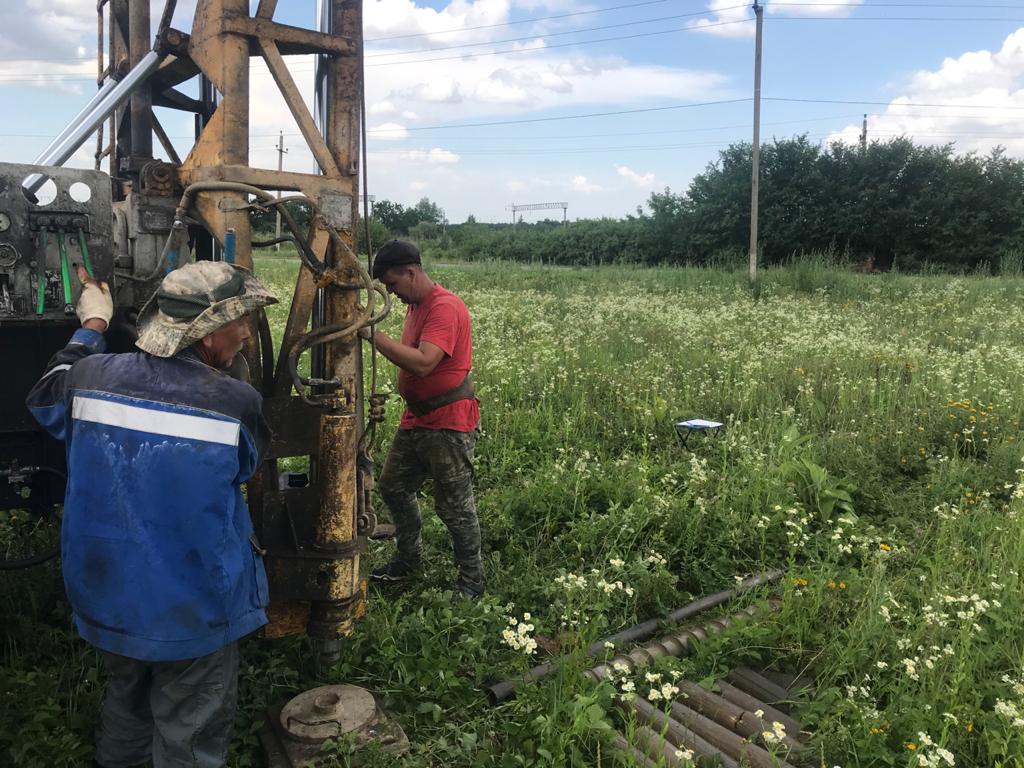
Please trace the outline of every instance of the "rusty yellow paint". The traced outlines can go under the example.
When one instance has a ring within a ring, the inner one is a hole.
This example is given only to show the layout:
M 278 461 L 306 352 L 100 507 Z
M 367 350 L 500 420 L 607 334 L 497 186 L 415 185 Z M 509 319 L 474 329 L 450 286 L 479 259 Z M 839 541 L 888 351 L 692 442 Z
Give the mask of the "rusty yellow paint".
M 304 633 L 310 616 L 310 607 L 308 603 L 296 601 L 272 601 L 266 612 L 269 623 L 263 627 L 260 633 L 263 638 L 272 639 L 300 634 Z

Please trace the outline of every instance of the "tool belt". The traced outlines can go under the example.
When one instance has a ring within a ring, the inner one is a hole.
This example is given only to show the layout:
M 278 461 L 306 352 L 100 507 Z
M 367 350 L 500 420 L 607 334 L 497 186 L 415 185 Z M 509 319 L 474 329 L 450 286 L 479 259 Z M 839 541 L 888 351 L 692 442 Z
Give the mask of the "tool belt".
M 429 399 L 415 402 L 406 401 L 406 408 L 417 417 L 423 416 L 446 405 L 463 400 L 475 399 L 475 390 L 468 374 L 463 381 L 454 388 Z

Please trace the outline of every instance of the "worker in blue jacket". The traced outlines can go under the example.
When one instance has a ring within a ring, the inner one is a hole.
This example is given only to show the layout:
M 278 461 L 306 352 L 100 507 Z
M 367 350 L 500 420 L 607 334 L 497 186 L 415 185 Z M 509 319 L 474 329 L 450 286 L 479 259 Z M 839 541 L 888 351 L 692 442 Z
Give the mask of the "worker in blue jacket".
M 265 624 L 269 587 L 241 487 L 254 473 L 269 443 L 269 430 L 261 415 L 261 397 L 251 386 L 224 373 L 250 335 L 246 314 L 277 299 L 247 271 L 224 262 L 197 262 L 171 272 L 139 315 L 138 353 L 104 354 L 103 334 L 114 310 L 108 288 L 78 271 L 83 287 L 77 309 L 82 327 L 52 360 L 26 401 L 33 415 L 53 436 L 66 442 L 68 473 L 62 532 L 62 563 L 65 585 L 78 633 L 102 653 L 108 675 L 94 762 L 103 768 L 126 768 L 152 761 L 154 768 L 225 766 L 236 706 L 238 661 L 237 640 Z

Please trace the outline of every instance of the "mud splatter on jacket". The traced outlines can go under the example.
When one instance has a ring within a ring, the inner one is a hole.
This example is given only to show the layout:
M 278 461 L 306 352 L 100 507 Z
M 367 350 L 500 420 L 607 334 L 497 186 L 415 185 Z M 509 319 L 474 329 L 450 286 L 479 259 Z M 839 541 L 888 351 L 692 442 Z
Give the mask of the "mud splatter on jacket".
M 80 636 L 98 648 L 135 659 L 157 661 L 190 659 L 212 652 L 265 624 L 269 588 L 240 486 L 252 476 L 269 442 L 270 433 L 261 415 L 261 398 L 253 388 L 205 365 L 190 349 L 168 360 L 143 353 L 105 354 L 102 334 L 81 328 L 52 360 L 26 400 L 31 413 L 53 436 L 66 442 L 68 477 L 62 532 L 62 563 L 66 588 Z

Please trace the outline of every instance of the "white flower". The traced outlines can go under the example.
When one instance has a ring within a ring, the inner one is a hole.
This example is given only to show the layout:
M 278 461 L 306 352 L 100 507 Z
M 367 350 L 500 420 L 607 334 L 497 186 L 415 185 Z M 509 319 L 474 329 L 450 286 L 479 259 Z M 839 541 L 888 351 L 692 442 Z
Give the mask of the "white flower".
M 621 568 L 624 564 L 624 560 L 617 558 L 611 558 L 609 561 L 610 565 L 616 568 Z

